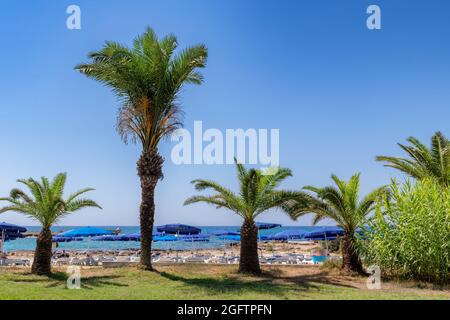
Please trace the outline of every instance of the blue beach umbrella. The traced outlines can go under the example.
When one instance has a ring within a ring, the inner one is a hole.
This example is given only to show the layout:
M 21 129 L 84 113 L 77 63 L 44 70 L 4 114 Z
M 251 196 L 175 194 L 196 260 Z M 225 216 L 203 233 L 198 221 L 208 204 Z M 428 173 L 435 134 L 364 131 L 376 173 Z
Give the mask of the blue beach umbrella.
M 120 235 L 113 235 L 97 236 L 92 238 L 93 241 L 109 241 L 107 242 L 121 241 L 125 242 L 132 241 L 139 242 L 140 240 L 140 234 L 122 234 Z
M 239 236 L 240 234 L 239 232 L 235 232 L 223 230 L 218 230 L 210 233 L 212 235 L 220 237 L 223 236 Z
M 208 235 L 204 235 L 198 234 L 200 235 L 191 235 L 179 236 L 178 239 L 182 241 L 189 242 L 209 242 L 209 237 Z
M 241 236 L 239 235 L 224 235 L 226 236 L 222 236 L 218 237 L 222 240 L 233 241 L 241 241 Z M 265 240 L 270 240 L 269 237 L 270 236 L 260 236 L 259 234 L 258 239 L 258 240 L 267 241 Z
M 26 228 L 11 224 L 3 222 L 1 223 L 0 224 L 0 231 L 4 231 L 6 233 L 23 233 L 27 231 L 27 229 Z
M 19 238 L 23 238 L 25 237 L 22 233 L 26 232 L 27 230 L 26 228 L 11 224 L 3 222 L 1 223 L 0 224 L 0 240 L 6 241 L 15 240 Z
M 140 233 L 135 233 L 133 234 L 128 234 L 120 235 L 120 241 L 132 241 L 139 242 L 141 241 L 141 237 Z
M 83 241 L 83 238 L 79 237 L 67 237 L 57 236 L 53 236 L 52 238 L 52 242 L 57 243 L 63 243 L 77 241 Z
M 300 240 L 304 238 L 305 232 L 298 230 L 287 230 L 268 236 L 269 240 L 279 240 L 283 241 L 292 240 Z
M 172 234 L 187 235 L 199 234 L 201 233 L 201 229 L 192 226 L 180 224 L 167 224 L 169 225 L 165 225 L 157 227 L 157 231 L 160 232 L 168 234 Z
M 155 236 L 153 239 L 153 241 L 158 242 L 173 242 L 178 240 L 178 238 L 173 235 L 164 235 L 162 236 Z
M 259 231 L 260 230 L 267 230 L 280 227 L 282 226 L 281 224 L 267 223 L 256 222 L 255 224 Z
M 325 240 L 334 240 L 338 237 L 339 237 L 343 236 L 344 232 L 342 228 L 336 227 L 327 227 L 323 229 L 323 230 L 305 233 L 304 238 L 310 240 L 314 240 L 318 241 Z
M 241 239 L 240 235 L 227 235 L 219 237 L 220 239 L 230 241 L 240 241 Z
M 58 236 L 63 237 L 92 237 L 106 235 L 112 235 L 113 233 L 112 231 L 94 227 L 82 227 L 82 228 L 70 230 L 62 233 L 58 234 Z
M 283 226 L 281 224 L 267 223 L 261 223 L 257 222 L 256 225 L 259 230 L 264 230 L 271 229 Z

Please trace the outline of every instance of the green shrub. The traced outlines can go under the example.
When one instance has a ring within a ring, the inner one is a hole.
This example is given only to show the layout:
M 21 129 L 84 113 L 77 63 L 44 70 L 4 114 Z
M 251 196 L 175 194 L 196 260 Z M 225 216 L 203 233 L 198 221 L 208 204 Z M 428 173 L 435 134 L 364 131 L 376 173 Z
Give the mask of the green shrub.
M 329 259 L 325 260 L 321 267 L 321 269 L 326 270 L 341 270 L 342 268 L 342 259 Z
M 375 215 L 369 224 L 366 240 L 360 242 L 361 249 L 365 257 L 366 263 L 378 265 L 381 269 L 383 274 L 388 274 L 418 280 L 422 280 L 440 284 L 445 283 L 449 280 L 450 264 L 450 188 L 442 186 L 431 180 L 425 180 L 414 183 L 407 182 L 400 186 L 395 180 L 390 188 L 391 193 L 382 200 L 378 205 Z

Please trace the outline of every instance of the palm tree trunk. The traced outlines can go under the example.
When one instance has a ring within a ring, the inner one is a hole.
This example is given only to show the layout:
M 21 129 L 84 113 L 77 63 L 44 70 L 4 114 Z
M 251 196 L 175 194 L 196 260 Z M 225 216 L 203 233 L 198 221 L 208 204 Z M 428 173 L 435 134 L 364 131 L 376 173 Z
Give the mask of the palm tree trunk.
M 342 247 L 343 265 L 342 267 L 344 271 L 352 273 L 356 273 L 364 275 L 365 273 L 358 253 L 355 246 L 354 232 L 346 232 L 342 239 Z
M 47 275 L 51 274 L 51 269 L 52 247 L 52 234 L 49 228 L 43 228 L 40 233 L 36 241 L 37 245 L 35 251 L 34 258 L 32 266 L 32 273 L 39 275 Z
M 153 270 L 151 258 L 152 252 L 152 241 L 154 221 L 155 209 L 154 196 L 155 190 L 158 180 L 162 178 L 162 166 L 164 161 L 157 151 L 144 151 L 137 163 L 138 174 L 141 182 L 141 195 L 140 218 L 141 242 L 141 252 L 140 259 L 141 267 L 146 270 Z
M 241 241 L 240 256 L 239 273 L 249 273 L 259 275 L 261 271 L 259 263 L 258 250 L 258 244 L 257 240 L 258 234 L 258 230 L 253 220 L 246 219 L 241 229 Z

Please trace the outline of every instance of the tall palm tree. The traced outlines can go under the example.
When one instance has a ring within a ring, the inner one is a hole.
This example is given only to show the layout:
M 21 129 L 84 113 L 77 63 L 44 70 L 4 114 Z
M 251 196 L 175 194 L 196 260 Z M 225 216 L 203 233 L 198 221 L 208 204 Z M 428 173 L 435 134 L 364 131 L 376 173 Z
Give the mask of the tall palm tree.
M 408 154 L 409 159 L 398 157 L 377 156 L 376 160 L 386 162 L 385 166 L 395 168 L 412 177 L 420 180 L 426 178 L 434 178 L 441 183 L 446 185 L 450 185 L 450 142 L 440 131 L 431 137 L 431 148 L 429 148 L 422 143 L 418 139 L 411 137 L 406 140 L 411 144 L 408 146 L 401 144 L 397 144 Z
M 43 176 L 40 183 L 32 178 L 16 180 L 27 187 L 31 194 L 29 195 L 20 189 L 11 189 L 9 197 L 4 198 L 0 198 L 0 201 L 6 201 L 10 204 L 0 209 L 0 213 L 11 211 L 23 214 L 41 223 L 42 229 L 37 239 L 37 243 L 32 268 L 32 273 L 40 275 L 47 275 L 51 273 L 52 241 L 52 234 L 50 228 L 61 219 L 68 215 L 86 207 L 96 207 L 102 209 L 97 203 L 89 199 L 80 199 L 79 196 L 94 189 L 88 188 L 82 189 L 69 196 L 67 199 L 63 199 L 63 194 L 67 176 L 66 173 L 60 173 L 51 182 Z
M 342 246 L 343 268 L 346 271 L 364 273 L 363 267 L 357 251 L 355 233 L 358 228 L 362 227 L 367 220 L 368 215 L 375 209 L 376 202 L 378 198 L 384 191 L 385 187 L 379 188 L 372 192 L 360 201 L 359 198 L 359 192 L 360 174 L 355 174 L 348 182 L 341 180 L 335 175 L 330 176 L 336 186 L 331 186 L 320 188 L 309 186 L 304 187 L 304 189 L 313 192 L 308 196 L 302 195 L 300 200 L 288 209 L 296 218 L 311 213 L 315 214 L 313 224 L 316 224 L 326 218 L 334 220 L 338 226 L 344 230 L 344 234 L 342 238 Z
M 157 183 L 163 176 L 162 172 L 163 160 L 158 151 L 158 145 L 160 141 L 181 126 L 181 112 L 178 100 L 178 95 L 184 84 L 199 84 L 203 83 L 203 76 L 196 70 L 205 67 L 207 58 L 207 48 L 203 45 L 193 46 L 175 54 L 178 43 L 176 37 L 172 35 L 167 36 L 159 40 L 153 30 L 148 28 L 144 34 L 136 38 L 131 49 L 114 42 L 107 42 L 102 50 L 89 54 L 90 62 L 76 66 L 76 70 L 112 89 L 121 103 L 117 124 L 117 129 L 125 143 L 141 141 L 142 147 L 142 153 L 137 163 L 137 170 L 141 183 L 140 225 L 141 229 L 141 264 L 144 269 L 152 270 L 151 255 L 152 234 L 155 210 L 154 195 Z
M 270 209 L 277 208 L 283 209 L 283 207 L 288 205 L 290 201 L 297 198 L 297 193 L 289 191 L 275 190 L 286 178 L 292 175 L 289 169 L 280 168 L 272 175 L 264 175 L 260 170 L 254 169 L 247 170 L 242 164 L 236 164 L 240 186 L 240 193 L 237 194 L 215 182 L 207 180 L 196 180 L 192 181 L 197 191 L 209 189 L 213 190 L 215 194 L 208 196 L 193 196 L 185 201 L 185 205 L 201 202 L 207 203 L 216 206 L 216 208 L 225 208 L 233 212 L 243 218 L 243 224 L 241 228 L 241 239 L 239 273 L 244 273 L 261 274 L 258 255 L 258 247 L 257 243 L 258 235 L 258 229 L 255 223 L 255 218 Z

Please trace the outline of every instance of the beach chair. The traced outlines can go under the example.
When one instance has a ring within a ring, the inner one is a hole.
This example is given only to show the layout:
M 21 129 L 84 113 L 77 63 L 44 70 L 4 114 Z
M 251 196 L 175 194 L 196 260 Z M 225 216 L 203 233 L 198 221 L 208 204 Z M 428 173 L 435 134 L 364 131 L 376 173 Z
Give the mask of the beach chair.
M 206 255 L 191 255 L 193 256 L 189 256 L 184 259 L 183 258 L 183 263 L 205 263 L 211 259 L 211 257 Z
M 159 255 L 161 256 L 155 257 L 152 261 L 155 263 L 174 263 L 174 259 L 172 257 L 168 256 L 163 256 Z
M 138 262 L 139 264 L 140 260 L 140 257 L 138 256 L 131 256 L 130 258 L 130 262 Z
M 29 260 L 21 259 L 4 259 L 0 260 L 0 266 L 28 266 L 30 265 L 30 261 Z
M 268 261 L 268 259 L 264 257 L 260 257 L 259 260 L 260 264 L 269 264 Z
M 73 257 L 75 258 L 71 258 L 69 263 L 70 265 L 79 266 L 83 266 L 84 264 L 84 259 L 79 259 L 81 258 Z
M 240 257 L 238 256 L 230 256 L 228 257 L 227 258 L 227 264 L 238 264 L 240 259 Z
M 70 263 L 70 258 L 57 258 L 52 260 L 52 264 L 56 266 L 60 266 L 69 265 Z
M 98 266 L 98 261 L 95 259 L 91 257 L 87 257 L 89 258 L 85 258 L 83 262 L 84 264 L 82 265 L 87 266 Z
M 97 260 L 99 263 L 104 262 L 109 262 L 116 261 L 116 258 L 113 256 L 99 256 L 97 259 Z
M 131 257 L 127 256 L 118 256 L 116 260 L 118 262 L 129 262 L 131 261 Z

